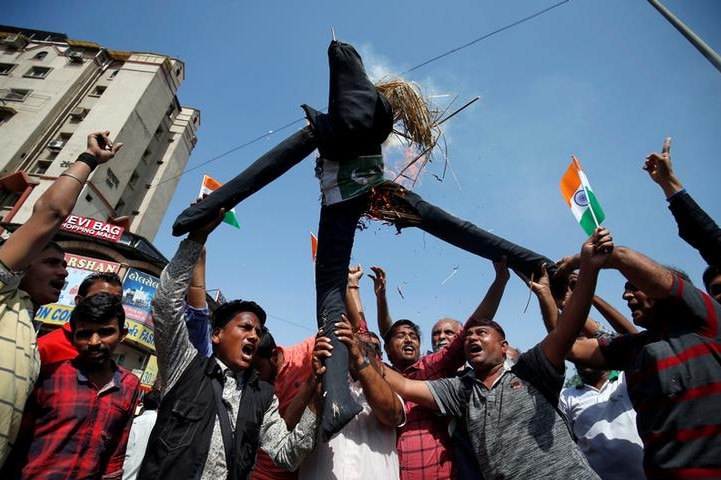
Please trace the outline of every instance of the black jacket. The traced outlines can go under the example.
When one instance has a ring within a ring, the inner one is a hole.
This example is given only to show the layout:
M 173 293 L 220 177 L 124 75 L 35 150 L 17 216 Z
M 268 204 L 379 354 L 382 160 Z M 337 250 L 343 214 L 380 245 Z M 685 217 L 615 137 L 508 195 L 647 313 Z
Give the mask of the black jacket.
M 158 418 L 150 436 L 145 456 L 138 476 L 138 480 L 157 479 L 197 479 L 201 476 L 208 452 L 217 413 L 212 382 L 224 382 L 221 369 L 214 357 L 207 358 L 197 355 L 174 386 L 164 397 L 158 411 Z M 228 469 L 228 480 L 244 480 L 248 478 L 255 463 L 262 420 L 273 399 L 273 386 L 259 379 L 257 371 L 251 369 L 247 371 L 238 411 L 232 467 Z

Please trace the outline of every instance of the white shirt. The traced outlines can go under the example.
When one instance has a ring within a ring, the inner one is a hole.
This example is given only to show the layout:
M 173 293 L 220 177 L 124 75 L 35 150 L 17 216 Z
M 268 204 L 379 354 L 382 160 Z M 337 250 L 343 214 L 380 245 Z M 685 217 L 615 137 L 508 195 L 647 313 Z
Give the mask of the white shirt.
M 157 410 L 146 410 L 139 416 L 134 419 L 130 431 L 123 467 L 123 475 L 122 480 L 135 480 L 139 472 L 145 453 L 150 435 L 157 418 Z
M 585 455 L 590 465 L 603 480 L 617 479 L 622 480 L 644 479 L 643 466 L 643 445 L 636 428 L 636 413 L 628 397 L 624 373 L 620 373 L 617 379 L 609 380 L 599 389 L 586 385 L 579 387 L 571 387 L 563 389 L 560 396 L 559 407 L 568 419 L 580 449 Z
M 326 443 L 318 441 L 316 447 L 306 458 L 299 470 L 299 480 L 397 480 L 399 476 L 399 466 L 396 448 L 396 428 L 386 426 L 379 423 L 374 416 L 366 400 L 360 382 L 354 382 L 349 385 L 352 398 L 363 407 L 362 411 Z M 400 426 L 405 423 L 405 415 Z

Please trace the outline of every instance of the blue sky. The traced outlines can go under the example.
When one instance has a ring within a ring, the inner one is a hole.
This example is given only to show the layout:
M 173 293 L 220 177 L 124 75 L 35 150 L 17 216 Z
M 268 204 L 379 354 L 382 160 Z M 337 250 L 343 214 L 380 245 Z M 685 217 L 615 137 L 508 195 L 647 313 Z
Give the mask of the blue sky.
M 558 182 L 573 154 L 578 156 L 601 203 L 616 242 L 640 250 L 660 262 L 684 268 L 699 285 L 704 263 L 697 253 L 678 238 L 675 224 L 660 190 L 641 169 L 646 154 L 660 150 L 664 137 L 673 136 L 672 153 L 675 170 L 689 192 L 715 218 L 721 220 L 719 197 L 721 121 L 721 74 L 644 0 L 571 0 L 546 14 L 416 70 L 405 76 L 442 100 L 457 97 L 457 106 L 478 95 L 482 100 L 450 121 L 446 130 L 450 164 L 459 182 L 448 173 L 442 183 L 426 173 L 414 190 L 438 206 L 483 228 L 556 259 L 579 251 L 584 235 L 560 196 Z M 327 47 L 332 26 L 338 38 L 357 46 L 370 70 L 398 73 L 554 4 L 550 2 L 463 0 L 452 2 L 343 2 L 143 1 L 103 2 L 10 0 L 4 3 L 2 23 L 66 33 L 72 38 L 95 41 L 111 49 L 158 52 L 185 61 L 187 77 L 178 94 L 181 104 L 201 110 L 200 140 L 186 168 L 192 169 L 212 158 L 302 117 L 301 103 L 323 109 L 327 100 Z M 208 287 L 222 289 L 227 298 L 253 298 L 267 308 L 270 327 L 280 345 L 290 345 L 315 331 L 315 302 L 308 230 L 318 230 L 319 194 L 311 156 L 293 170 L 237 207 L 242 231 L 221 225 L 209 242 Z M 396 236 L 394 227 L 375 223 L 357 235 L 352 261 L 366 267 L 379 264 L 387 269 L 389 301 L 393 318 L 412 318 L 424 328 L 423 346 L 428 349 L 431 325 L 444 315 L 464 320 L 480 300 L 493 277 L 492 264 L 413 229 Z M 169 235 L 172 221 L 197 193 L 203 172 L 225 182 L 297 128 L 302 122 L 183 175 L 154 244 L 171 257 L 179 240 Z M 525 350 L 541 339 L 544 333 L 535 300 L 524 314 L 528 291 L 519 280 L 511 278 L 498 317 L 513 344 Z M 710 45 L 721 52 L 721 4 L 715 0 L 663 1 Z M 625 313 L 621 278 L 616 272 L 604 271 L 597 292 Z M 375 320 L 375 304 L 370 280 L 362 280 L 367 317 Z M 427 168 L 428 173 L 443 174 L 440 160 Z

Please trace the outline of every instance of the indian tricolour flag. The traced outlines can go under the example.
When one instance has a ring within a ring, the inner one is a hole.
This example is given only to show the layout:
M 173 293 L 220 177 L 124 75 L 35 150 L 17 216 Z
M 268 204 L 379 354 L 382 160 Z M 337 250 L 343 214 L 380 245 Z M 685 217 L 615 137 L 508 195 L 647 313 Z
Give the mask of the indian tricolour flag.
M 208 195 L 222 186 L 222 184 L 214 179 L 208 176 L 209 175 L 204 175 L 199 195 L 200 198 L 204 195 Z M 225 213 L 224 217 L 223 222 L 231 225 L 240 230 L 240 225 L 237 218 L 236 213 L 234 208 Z
M 310 235 L 311 253 L 312 261 L 315 265 L 317 250 L 318 244 L 318 240 L 316 235 L 311 231 L 310 230 Z
M 605 218 L 605 214 L 601 208 L 587 178 L 582 169 L 580 163 L 576 157 L 572 155 L 572 162 L 563 176 L 560 182 L 560 189 L 573 214 L 587 235 L 590 236 Z

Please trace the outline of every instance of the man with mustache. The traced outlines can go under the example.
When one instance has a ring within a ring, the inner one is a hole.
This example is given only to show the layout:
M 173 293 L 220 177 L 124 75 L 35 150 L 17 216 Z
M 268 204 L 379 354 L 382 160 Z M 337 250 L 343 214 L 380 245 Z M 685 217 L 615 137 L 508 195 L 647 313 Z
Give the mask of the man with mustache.
M 59 328 L 38 338 L 38 348 L 42 365 L 56 363 L 75 358 L 78 353 L 73 342 L 73 332 L 69 322 Z M 74 301 L 77 306 L 84 298 L 100 293 L 108 293 L 120 297 L 122 296 L 122 282 L 116 273 L 110 272 L 91 273 L 81 283 Z
M 384 333 L 385 350 L 394 369 L 407 378 L 418 380 L 433 380 L 454 376 L 465 362 L 462 337 L 467 329 L 473 327 L 479 321 L 494 318 L 510 275 L 504 259 L 494 263 L 496 275 L 483 300 L 470 317 L 465 326 L 446 346 L 433 353 L 420 358 L 420 327 L 410 320 L 404 319 L 396 321 L 390 328 L 384 331 L 383 324 L 384 318 L 390 321 L 390 315 L 386 313 L 378 317 L 380 331 Z M 406 399 L 407 422 L 398 431 L 397 447 L 401 472 L 400 480 L 450 480 L 458 478 L 458 472 L 452 439 L 448 432 L 449 419 L 438 416 L 433 410 Z M 372 267 L 375 274 L 374 287 L 377 297 L 385 297 L 385 273 L 379 267 Z M 387 302 L 378 298 L 378 304 Z
M 44 366 L 34 390 L 28 400 L 18 440 L 0 475 L 7 479 L 45 478 L 62 479 L 87 478 L 121 479 L 122 471 L 128 437 L 136 405 L 139 398 L 139 379 L 132 373 L 115 365 L 112 359 L 113 351 L 127 334 L 123 306 L 118 296 L 106 293 L 89 296 L 74 308 L 70 321 L 74 344 L 79 354 L 75 359 Z
M 35 203 L 31 217 L 11 235 L 9 239 L 0 247 L 0 468 L 4 462 L 18 433 L 25 403 L 32 390 L 39 373 L 40 367 L 35 331 L 32 322 L 36 310 L 42 305 L 56 302 L 64 285 L 67 272 L 62 247 L 50 241 L 75 205 L 77 199 L 91 173 L 99 165 L 112 159 L 121 147 L 121 143 L 113 144 L 109 137 L 109 131 L 88 134 L 86 151 L 57 178 Z
M 386 373 L 387 382 L 407 401 L 412 401 L 447 416 L 453 416 L 466 427 L 477 461 L 484 478 L 557 478 L 594 479 L 598 478 L 574 443 L 566 424 L 557 408 L 559 394 L 564 382 L 565 358 L 587 317 L 595 288 L 597 275 L 613 248 L 610 232 L 600 227 L 582 246 L 581 268 L 575 290 L 559 319 L 558 326 L 533 348 L 521 354 L 516 364 L 510 367 L 504 363 L 508 346 L 503 328 L 492 320 L 487 319 L 465 329 L 448 348 L 459 340 L 463 342 L 465 356 L 472 369 L 465 376 L 427 381 L 412 380 L 392 371 Z

